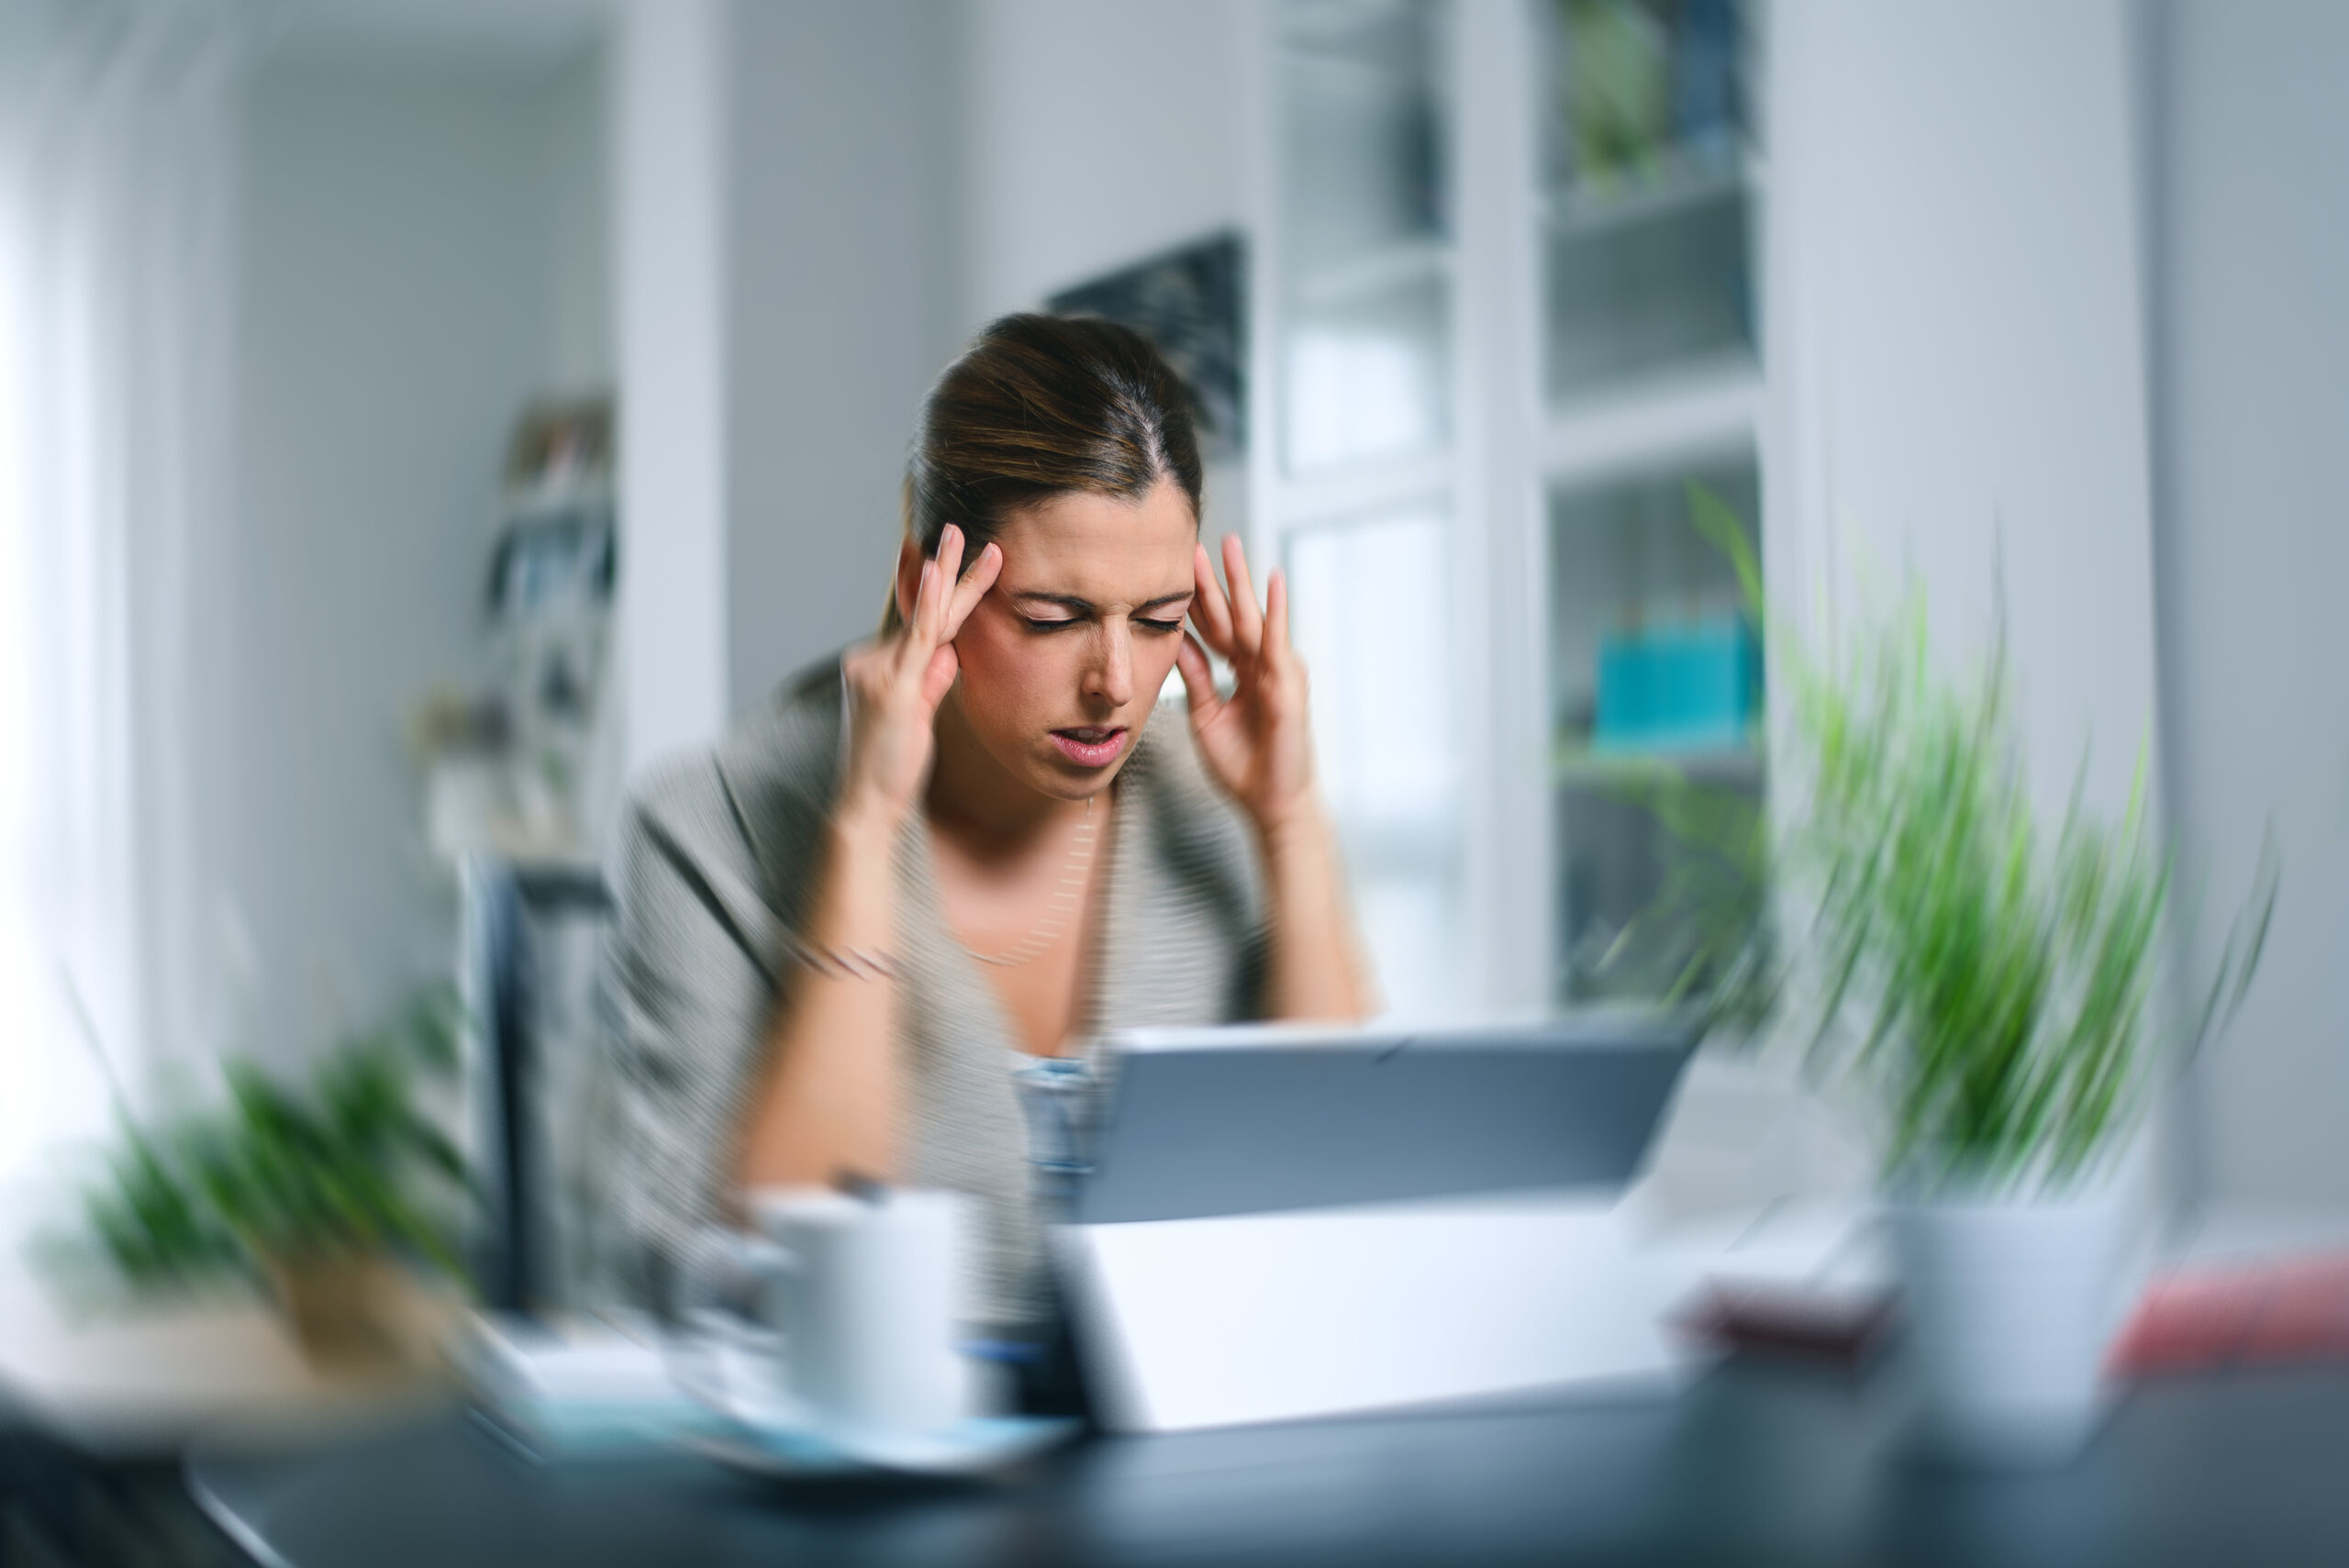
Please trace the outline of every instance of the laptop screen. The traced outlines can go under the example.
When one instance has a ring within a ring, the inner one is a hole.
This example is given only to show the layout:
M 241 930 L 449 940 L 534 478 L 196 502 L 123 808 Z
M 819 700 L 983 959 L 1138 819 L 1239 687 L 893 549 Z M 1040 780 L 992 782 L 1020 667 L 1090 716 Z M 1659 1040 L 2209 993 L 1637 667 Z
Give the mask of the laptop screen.
M 1431 1030 L 1301 1030 L 1292 1028 L 1138 1031 L 1120 1040 L 1092 1169 L 1078 1185 L 1073 1218 L 1080 1226 L 1191 1218 L 1535 1189 L 1618 1189 L 1636 1173 L 1695 1037 L 1694 1027 L 1675 1018 L 1642 1016 L 1559 1020 L 1529 1027 Z

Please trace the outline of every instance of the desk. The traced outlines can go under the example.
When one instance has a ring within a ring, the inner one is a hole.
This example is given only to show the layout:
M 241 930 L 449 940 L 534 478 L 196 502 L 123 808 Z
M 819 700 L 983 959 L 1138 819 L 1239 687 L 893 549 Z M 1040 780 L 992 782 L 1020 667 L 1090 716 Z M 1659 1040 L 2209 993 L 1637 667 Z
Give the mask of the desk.
M 449 1415 L 280 1459 L 199 1451 L 189 1462 L 189 1485 L 215 1518 L 266 1561 L 298 1568 L 642 1563 L 1309 1564 L 1385 1565 L 1570 1562 L 2030 1564 L 2330 1562 L 2349 1560 L 2349 1370 L 2245 1374 L 2150 1385 L 2131 1396 L 2081 1462 L 2057 1473 L 1993 1476 L 1940 1472 L 1902 1460 L 1896 1440 L 1905 1397 L 1898 1381 L 1740 1366 L 1714 1373 L 1674 1403 L 1535 1407 L 1096 1441 L 1061 1453 L 1011 1482 L 939 1488 L 763 1487 L 685 1457 L 533 1466 L 466 1418 Z
M 388 1372 L 328 1375 L 307 1364 L 274 1315 L 251 1303 L 226 1300 L 80 1324 L 58 1317 L 28 1279 L 0 1277 L 0 1563 L 13 1563 L 20 1547 L 31 1562 L 212 1563 L 228 1559 L 208 1528 L 193 1516 L 181 1483 L 179 1454 L 192 1436 L 228 1422 L 354 1420 L 449 1400 L 445 1387 Z

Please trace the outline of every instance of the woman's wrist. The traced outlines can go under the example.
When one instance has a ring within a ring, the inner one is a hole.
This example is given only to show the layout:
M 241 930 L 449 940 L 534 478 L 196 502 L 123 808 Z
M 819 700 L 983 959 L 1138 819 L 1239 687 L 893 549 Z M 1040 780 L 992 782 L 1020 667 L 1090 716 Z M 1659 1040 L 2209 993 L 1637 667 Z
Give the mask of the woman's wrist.
M 857 854 L 875 851 L 892 851 L 907 814 L 905 808 L 874 795 L 844 791 L 835 803 L 829 826 L 829 835 L 835 853 Z
M 1345 893 L 1343 867 L 1334 823 L 1317 795 L 1309 795 L 1294 808 L 1256 825 L 1272 948 L 1265 999 L 1268 1018 L 1358 1021 L 1374 1008 Z
M 897 824 L 886 812 L 836 809 L 826 828 L 826 862 L 815 905 L 807 924 L 791 938 L 792 956 L 817 973 L 889 977 L 896 965 L 890 954 L 895 931 L 894 894 Z
M 1258 812 L 1252 815 L 1252 824 L 1260 851 L 1267 863 L 1288 859 L 1300 852 L 1316 855 L 1326 853 L 1333 837 L 1330 819 L 1317 791 L 1308 790 L 1278 809 Z

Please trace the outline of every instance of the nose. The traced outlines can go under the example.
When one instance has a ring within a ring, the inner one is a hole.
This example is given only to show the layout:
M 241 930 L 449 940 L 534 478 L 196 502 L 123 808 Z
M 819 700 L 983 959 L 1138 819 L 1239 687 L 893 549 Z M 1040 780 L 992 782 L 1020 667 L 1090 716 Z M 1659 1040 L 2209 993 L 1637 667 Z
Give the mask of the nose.
M 1131 632 L 1122 621 L 1105 621 L 1096 640 L 1096 652 L 1085 673 L 1085 694 L 1108 707 L 1121 707 L 1132 700 L 1134 685 Z

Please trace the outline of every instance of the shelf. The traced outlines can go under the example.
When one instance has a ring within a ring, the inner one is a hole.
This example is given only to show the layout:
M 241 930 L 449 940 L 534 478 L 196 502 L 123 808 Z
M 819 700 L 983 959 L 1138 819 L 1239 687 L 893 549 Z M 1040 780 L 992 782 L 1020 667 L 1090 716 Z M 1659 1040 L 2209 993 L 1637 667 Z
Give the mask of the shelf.
M 1449 241 L 1431 238 L 1386 245 L 1347 261 L 1313 269 L 1297 279 L 1293 293 L 1298 308 L 1325 310 L 1348 306 L 1386 293 L 1442 281 L 1450 274 L 1453 253 Z
M 1653 374 L 1609 395 L 1587 395 L 1552 406 L 1542 428 L 1539 460 L 1545 480 L 1576 482 L 1648 466 L 1668 459 L 1716 454 L 1755 446 L 1762 415 L 1765 388 L 1762 371 L 1750 353 L 1725 354 L 1707 364 Z
M 1759 184 L 1758 164 L 1749 163 L 1692 165 L 1596 190 L 1570 184 L 1552 191 L 1546 206 L 1547 228 L 1563 244 L 1598 238 L 1651 223 L 1665 221 L 1711 205 L 1742 200 Z
M 500 505 L 500 517 L 508 523 L 524 523 L 549 518 L 562 518 L 583 514 L 608 513 L 614 509 L 615 493 L 608 477 L 590 476 L 566 481 L 542 482 L 507 491 Z
M 1752 745 L 1709 746 L 1681 751 L 1633 751 L 1594 749 L 1587 740 L 1578 738 L 1562 744 L 1552 753 L 1552 775 L 1560 787 L 1601 785 L 1672 773 L 1691 782 L 1748 788 L 1762 782 L 1766 773 L 1765 753 Z
M 1628 629 L 1716 617 L 1742 603 L 1731 558 L 1689 523 L 1688 484 L 1720 495 L 1759 544 L 1762 462 L 1776 421 L 1762 263 L 1769 202 L 1746 14 L 1762 0 L 1731 0 L 1736 27 L 1698 39 L 1730 57 L 1695 61 L 1723 91 L 1683 112 L 1680 64 L 1665 73 L 1667 108 L 1653 136 L 1611 139 L 1572 118 L 1562 4 L 1451 5 L 1442 0 L 1275 0 L 1263 8 L 1262 297 L 1254 322 L 1264 439 L 1252 462 L 1251 530 L 1297 586 L 1293 634 L 1315 668 L 1317 735 L 1327 779 L 1353 781 L 1332 809 L 1355 878 L 1359 917 L 1381 966 L 1444 979 L 1424 992 L 1445 1005 L 1500 996 L 1638 1007 L 1673 974 L 1675 933 L 1652 921 L 1604 975 L 1586 962 L 1648 908 L 1687 849 L 1646 805 L 1677 777 L 1760 807 L 1774 787 L 1762 722 L 1678 730 L 1684 749 L 1595 749 L 1600 661 Z M 1608 740 L 1662 741 L 1680 706 L 1625 704 L 1620 662 L 1610 663 Z M 1750 703 L 1685 711 L 1692 718 L 1745 714 Z M 1396 540 L 1436 539 L 1424 562 Z M 1441 624 L 1407 618 L 1433 602 Z
M 1753 297 L 1755 192 L 1742 163 L 1700 164 L 1627 184 L 1556 190 L 1546 197 L 1543 250 L 1545 384 L 1553 400 L 1610 393 L 1628 382 L 1712 363 L 1732 354 L 1755 355 L 1760 332 Z

